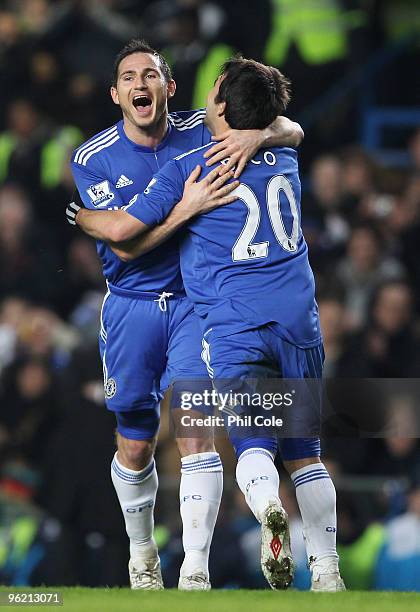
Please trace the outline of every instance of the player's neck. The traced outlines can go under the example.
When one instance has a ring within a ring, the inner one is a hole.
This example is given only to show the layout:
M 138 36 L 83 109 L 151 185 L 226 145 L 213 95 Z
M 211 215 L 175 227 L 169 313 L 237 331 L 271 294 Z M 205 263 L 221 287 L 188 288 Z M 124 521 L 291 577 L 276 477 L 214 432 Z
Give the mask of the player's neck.
M 205 123 L 210 132 L 211 132 L 212 136 L 216 136 L 224 132 L 230 128 L 229 124 L 225 121 L 224 117 L 217 117 L 214 121 L 215 122 L 209 121 L 206 117 L 205 122 Z
M 134 125 L 124 118 L 124 132 L 129 139 L 136 144 L 151 148 L 155 148 L 158 146 L 165 136 L 168 128 L 167 123 L 167 115 L 165 112 L 160 119 L 159 122 L 147 128 L 141 128 Z

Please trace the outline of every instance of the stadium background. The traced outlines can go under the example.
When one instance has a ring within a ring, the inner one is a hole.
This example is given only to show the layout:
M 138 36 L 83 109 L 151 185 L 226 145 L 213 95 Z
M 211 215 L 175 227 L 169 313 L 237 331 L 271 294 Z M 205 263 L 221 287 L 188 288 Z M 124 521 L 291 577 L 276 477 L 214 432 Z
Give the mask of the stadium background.
M 420 366 L 420 240 L 420 110 L 415 101 L 413 84 L 418 66 L 419 5 L 415 0 L 308 0 L 299 3 L 292 0 L 177 0 L 112 0 L 96 1 L 0 0 L 0 584 L 126 585 L 128 548 L 120 512 L 108 473 L 114 446 L 114 417 L 104 409 L 97 341 L 98 316 L 104 285 L 93 241 L 65 224 L 64 208 L 74 189 L 68 163 L 71 150 L 85 139 L 120 118 L 107 93 L 114 54 L 131 37 L 143 36 L 170 58 L 178 88 L 171 110 L 200 107 L 223 59 L 236 52 L 276 65 L 293 81 L 293 99 L 287 115 L 303 124 L 306 135 L 301 151 L 303 224 L 317 281 L 319 303 L 326 351 L 326 375 L 338 378 L 417 378 Z M 417 403 L 403 393 L 394 397 L 395 435 L 385 438 L 358 435 L 357 426 L 344 438 L 326 440 L 324 457 L 338 489 L 338 537 L 343 576 L 350 588 L 420 590 L 420 447 L 415 431 Z M 265 587 L 258 566 L 259 530 L 233 480 L 233 453 L 221 439 L 227 484 L 211 553 L 213 587 Z M 165 412 L 157 456 L 160 482 L 155 528 L 167 586 L 175 586 L 182 555 L 177 495 L 179 462 Z M 297 569 L 296 587 L 308 586 L 298 512 L 288 477 L 282 473 L 282 498 L 291 518 Z M 366 401 L 366 412 L 382 411 L 379 395 Z

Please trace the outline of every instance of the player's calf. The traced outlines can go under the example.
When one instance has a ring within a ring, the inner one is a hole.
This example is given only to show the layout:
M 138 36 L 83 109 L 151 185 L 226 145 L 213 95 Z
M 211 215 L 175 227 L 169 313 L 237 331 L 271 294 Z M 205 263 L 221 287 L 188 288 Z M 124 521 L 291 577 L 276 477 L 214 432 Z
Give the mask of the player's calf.
M 210 547 L 216 522 L 223 489 L 223 469 L 219 454 L 214 450 L 212 451 L 189 454 L 181 458 L 180 510 L 183 526 L 183 545 L 185 553 L 185 557 L 180 570 L 179 589 L 184 590 L 207 590 L 211 589 L 208 567 Z
M 153 537 L 154 521 L 154 509 L 158 485 L 158 479 L 153 455 L 156 443 L 156 439 L 152 431 L 147 439 L 140 439 L 144 433 L 141 428 L 133 429 L 132 435 L 138 438 L 126 438 L 121 432 L 121 424 L 118 420 L 119 431 L 117 435 L 118 451 L 115 455 L 111 467 L 111 476 L 120 504 L 130 545 L 129 575 L 131 588 L 136 589 L 158 590 L 163 588 L 161 572 L 157 546 Z M 131 435 L 130 423 L 125 423 L 124 433 Z M 133 414 L 131 420 L 137 417 Z
M 304 458 L 294 459 L 292 451 L 283 463 L 289 472 L 296 489 L 296 496 L 303 522 L 303 529 L 308 559 L 312 577 L 311 582 L 311 590 L 319 592 L 334 592 L 346 590 L 340 575 L 336 547 L 336 533 L 337 529 L 336 514 L 336 494 L 334 485 L 327 470 L 317 455 Z M 294 447 L 295 457 L 303 454 L 306 446 L 310 448 L 315 443 L 310 439 L 288 440 L 285 446 L 290 452 Z

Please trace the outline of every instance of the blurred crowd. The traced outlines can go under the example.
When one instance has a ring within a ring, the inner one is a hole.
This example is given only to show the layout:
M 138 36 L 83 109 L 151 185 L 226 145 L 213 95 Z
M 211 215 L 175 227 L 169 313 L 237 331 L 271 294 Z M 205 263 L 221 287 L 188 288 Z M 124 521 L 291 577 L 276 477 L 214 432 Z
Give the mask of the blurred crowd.
M 126 585 L 128 547 L 119 508 L 109 477 L 109 465 L 114 449 L 114 418 L 104 407 L 101 366 L 97 349 L 98 318 L 105 286 L 94 243 L 65 222 L 64 209 L 74 190 L 68 162 L 73 148 L 120 117 L 107 92 L 114 55 L 131 36 L 142 36 L 163 50 L 171 62 L 179 86 L 172 110 L 201 106 L 203 93 L 214 78 L 214 68 L 235 51 L 278 65 L 292 80 L 295 94 L 289 115 L 296 118 L 376 49 L 407 33 L 416 2 L 398 2 L 399 16 L 395 22 L 395 2 L 357 1 L 327 3 L 349 18 L 345 50 L 315 62 L 308 42 L 290 38 L 285 49 L 277 26 L 289 3 L 285 0 L 244 1 L 157 0 L 71 0 L 0 0 L 0 582 L 8 584 L 45 584 Z M 420 131 L 402 129 L 398 135 L 409 156 L 406 166 L 388 167 L 358 144 L 359 100 L 353 93 L 307 130 L 302 152 L 302 222 L 315 275 L 326 357 L 324 374 L 332 379 L 419 378 L 420 361 Z M 352 403 L 340 387 L 336 392 L 348 430 L 348 438 L 327 437 L 324 456 L 338 488 L 339 546 L 343 576 L 350 588 L 420 589 L 420 459 L 418 403 L 402 391 L 385 404 L 393 422 L 390 436 L 361 435 L 371 430 L 368 423 L 352 422 Z M 264 587 L 258 565 L 259 530 L 233 481 L 233 454 L 226 440 L 217 440 L 225 463 L 226 491 L 212 549 L 213 587 Z M 167 585 L 175 586 L 182 553 L 177 494 L 178 460 L 165 411 L 158 454 L 161 490 L 158 496 L 156 530 Z M 381 105 L 409 105 L 414 53 L 390 64 L 394 79 L 379 75 L 374 90 Z M 282 472 L 281 496 L 291 518 L 294 555 L 297 562 L 296 587 L 309 587 L 299 515 L 287 475 Z M 365 418 L 383 411 L 381 394 L 370 393 L 362 405 Z

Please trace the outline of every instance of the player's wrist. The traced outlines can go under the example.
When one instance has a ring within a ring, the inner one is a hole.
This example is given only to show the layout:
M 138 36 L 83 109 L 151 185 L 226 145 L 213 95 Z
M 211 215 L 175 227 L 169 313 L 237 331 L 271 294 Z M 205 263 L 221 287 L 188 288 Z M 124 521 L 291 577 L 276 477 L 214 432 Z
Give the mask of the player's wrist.
M 262 148 L 271 145 L 273 137 L 275 136 L 275 131 L 273 125 L 274 124 L 271 124 L 265 128 L 261 130 L 258 130 L 259 138 L 259 147 L 257 148 Z
M 197 214 L 193 207 L 189 199 L 183 197 L 178 204 L 173 210 L 175 218 L 180 222 L 185 222 L 191 219 Z

